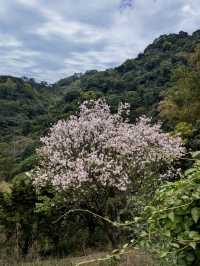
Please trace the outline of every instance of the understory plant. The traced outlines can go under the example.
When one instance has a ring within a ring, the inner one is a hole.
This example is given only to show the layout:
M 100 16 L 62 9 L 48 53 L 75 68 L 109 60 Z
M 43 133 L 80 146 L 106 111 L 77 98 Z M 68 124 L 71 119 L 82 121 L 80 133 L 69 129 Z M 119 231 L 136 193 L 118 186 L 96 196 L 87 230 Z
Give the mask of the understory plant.
M 170 182 L 160 187 L 156 193 L 152 205 L 146 207 L 142 219 L 147 221 L 146 230 L 142 231 L 140 236 L 141 238 L 140 245 L 149 250 L 160 257 L 162 265 L 169 265 L 189 266 L 193 265 L 194 266 L 200 265 L 200 161 L 198 160 L 191 169 L 187 170 L 185 174 L 185 178 L 175 182 Z

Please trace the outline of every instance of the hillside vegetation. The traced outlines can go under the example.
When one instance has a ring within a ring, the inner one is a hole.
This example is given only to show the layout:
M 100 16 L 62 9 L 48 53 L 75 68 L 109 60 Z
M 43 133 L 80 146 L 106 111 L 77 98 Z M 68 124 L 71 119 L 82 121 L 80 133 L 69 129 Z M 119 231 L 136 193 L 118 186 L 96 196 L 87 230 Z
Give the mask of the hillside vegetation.
M 0 76 L 0 225 L 0 259 L 5 262 L 5 257 L 10 257 L 18 260 L 38 257 L 45 258 L 49 256 L 60 257 L 68 255 L 83 255 L 90 247 L 96 251 L 116 249 L 125 243 L 131 243 L 150 253 L 151 257 L 161 258 L 161 265 L 199 265 L 200 222 L 200 172 L 199 168 L 200 148 L 200 30 L 190 35 L 184 32 L 160 36 L 134 59 L 129 59 L 118 67 L 102 71 L 90 70 L 85 73 L 76 73 L 53 84 L 40 82 L 24 77 Z M 119 260 L 113 253 L 114 263 Z M 125 245 L 124 251 L 131 245 Z M 125 120 L 128 114 L 130 121 Z
M 80 102 L 90 99 L 95 99 L 99 97 L 105 97 L 111 106 L 113 111 L 116 110 L 119 102 L 125 101 L 131 104 L 131 119 L 133 120 L 140 115 L 145 113 L 149 116 L 157 117 L 158 113 L 158 104 L 163 98 L 163 92 L 173 84 L 171 77 L 177 67 L 188 64 L 186 57 L 188 53 L 191 53 L 200 41 L 200 30 L 190 35 L 184 32 L 176 34 L 163 35 L 157 39 L 145 49 L 144 53 L 139 54 L 136 59 L 129 59 L 120 66 L 113 69 L 109 69 L 105 71 L 90 70 L 83 74 L 75 74 L 72 76 L 61 80 L 50 86 L 45 82 L 38 83 L 32 79 L 24 78 L 17 78 L 9 76 L 0 76 L 0 178 L 4 180 L 8 180 L 21 172 L 29 170 L 35 162 L 33 152 L 38 143 L 38 139 L 48 129 L 51 124 L 62 118 L 66 118 L 78 108 Z

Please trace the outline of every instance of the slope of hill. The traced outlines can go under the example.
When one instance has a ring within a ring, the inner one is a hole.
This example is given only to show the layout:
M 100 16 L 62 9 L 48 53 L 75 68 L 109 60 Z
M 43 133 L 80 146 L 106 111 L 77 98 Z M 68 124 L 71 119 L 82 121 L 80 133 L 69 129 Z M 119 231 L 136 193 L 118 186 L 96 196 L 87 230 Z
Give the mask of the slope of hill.
M 196 46 L 200 41 L 200 31 L 196 31 L 191 36 L 184 32 L 161 36 L 145 49 L 144 53 L 139 54 L 137 58 L 128 60 L 118 67 L 104 71 L 98 71 L 94 70 L 88 71 L 84 74 L 75 74 L 72 76 L 61 80 L 51 86 L 44 82 L 38 83 L 31 79 L 23 78 L 17 78 L 9 76 L 0 76 L 0 179 L 9 179 L 21 172 L 29 170 L 34 164 L 36 159 L 34 155 L 34 150 L 38 143 L 39 138 L 48 128 L 50 124 L 61 118 L 66 118 L 77 109 L 80 102 L 89 99 L 93 99 L 104 96 L 114 111 L 120 101 L 128 101 L 131 105 L 131 119 L 133 120 L 140 115 L 146 113 L 156 118 L 158 104 L 162 98 L 164 90 L 171 86 L 171 77 L 174 71 L 179 65 L 187 65 L 186 54 L 192 52 Z

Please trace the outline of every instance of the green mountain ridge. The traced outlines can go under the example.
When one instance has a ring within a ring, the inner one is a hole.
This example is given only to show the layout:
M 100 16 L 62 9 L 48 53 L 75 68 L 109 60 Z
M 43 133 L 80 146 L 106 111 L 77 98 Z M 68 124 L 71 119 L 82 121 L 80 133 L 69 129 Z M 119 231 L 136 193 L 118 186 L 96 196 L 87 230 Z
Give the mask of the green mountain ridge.
M 163 35 L 158 38 L 151 44 L 135 59 L 129 59 L 119 66 L 115 68 L 102 71 L 90 70 L 83 74 L 77 73 L 69 77 L 62 79 L 50 86 L 45 82 L 37 83 L 34 79 L 11 77 L 13 76 L 0 76 L 0 179 L 8 180 L 18 174 L 31 169 L 36 161 L 34 151 L 39 142 L 39 137 L 47 131 L 51 124 L 55 123 L 59 119 L 66 118 L 78 109 L 80 102 L 90 99 L 95 99 L 99 97 L 105 97 L 114 112 L 117 106 L 120 101 L 125 101 L 130 103 L 131 107 L 131 120 L 135 120 L 140 115 L 145 114 L 158 118 L 158 104 L 163 98 L 164 93 L 172 84 L 172 74 L 176 68 L 183 65 L 187 65 L 186 55 L 194 51 L 195 47 L 200 43 L 200 30 L 190 35 L 182 31 L 178 34 Z

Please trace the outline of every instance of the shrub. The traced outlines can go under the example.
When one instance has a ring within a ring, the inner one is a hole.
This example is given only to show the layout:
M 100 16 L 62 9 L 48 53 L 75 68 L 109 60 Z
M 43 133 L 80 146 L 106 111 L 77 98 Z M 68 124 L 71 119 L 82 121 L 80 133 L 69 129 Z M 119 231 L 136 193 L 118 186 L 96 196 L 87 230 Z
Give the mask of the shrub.
M 145 209 L 144 218 L 147 219 L 147 231 L 142 233 L 142 239 L 141 244 L 151 249 L 160 255 L 160 257 L 165 258 L 165 266 L 167 261 L 176 265 L 184 266 L 195 265 L 200 265 L 200 161 L 197 161 L 194 168 L 187 170 L 185 179 L 182 179 L 173 183 L 169 183 L 163 186 L 157 191 L 153 204 Z

